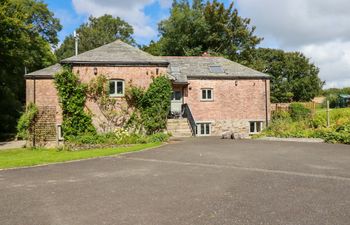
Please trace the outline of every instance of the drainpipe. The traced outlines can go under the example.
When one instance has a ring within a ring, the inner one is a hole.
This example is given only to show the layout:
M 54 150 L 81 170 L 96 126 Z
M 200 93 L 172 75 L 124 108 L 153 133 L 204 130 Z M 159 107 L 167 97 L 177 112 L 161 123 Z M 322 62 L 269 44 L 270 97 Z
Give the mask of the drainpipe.
M 267 78 L 265 81 L 265 105 L 266 121 L 266 127 L 270 126 L 269 125 L 268 114 L 268 95 L 267 82 Z
M 34 89 L 33 92 L 34 90 L 33 97 L 33 103 L 36 104 L 36 78 L 37 77 L 33 76 L 33 83 L 34 81 L 33 88 Z M 34 149 L 36 145 L 35 138 L 36 137 L 35 130 L 35 124 L 34 122 L 33 137 L 33 145 Z

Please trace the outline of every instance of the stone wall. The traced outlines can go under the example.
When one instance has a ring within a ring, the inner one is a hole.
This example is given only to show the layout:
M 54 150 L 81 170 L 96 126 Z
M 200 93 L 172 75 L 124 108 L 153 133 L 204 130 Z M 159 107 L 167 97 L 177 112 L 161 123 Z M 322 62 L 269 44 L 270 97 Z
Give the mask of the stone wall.
M 253 79 L 255 80 L 241 79 L 236 80 L 190 79 L 188 87 L 184 94 L 185 98 L 185 102 L 189 105 L 196 122 L 210 122 L 212 125 L 212 135 L 220 135 L 226 131 L 242 132 L 244 133 L 249 132 L 249 121 L 262 121 L 266 122 L 266 109 L 268 110 L 268 120 L 270 120 L 270 93 L 269 80 L 263 80 Z M 201 101 L 201 88 L 211 88 L 213 91 L 213 101 Z M 267 109 L 266 107 L 266 93 L 268 100 Z M 265 81 L 267 86 L 267 93 L 265 91 Z

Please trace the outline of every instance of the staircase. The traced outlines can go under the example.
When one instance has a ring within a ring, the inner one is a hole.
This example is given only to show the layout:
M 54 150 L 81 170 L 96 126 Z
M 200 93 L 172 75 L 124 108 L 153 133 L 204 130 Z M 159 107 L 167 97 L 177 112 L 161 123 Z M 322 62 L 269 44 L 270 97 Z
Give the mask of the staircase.
M 178 119 L 168 119 L 167 124 L 167 131 L 172 134 L 173 137 L 192 137 L 192 132 L 187 118 L 180 118 Z

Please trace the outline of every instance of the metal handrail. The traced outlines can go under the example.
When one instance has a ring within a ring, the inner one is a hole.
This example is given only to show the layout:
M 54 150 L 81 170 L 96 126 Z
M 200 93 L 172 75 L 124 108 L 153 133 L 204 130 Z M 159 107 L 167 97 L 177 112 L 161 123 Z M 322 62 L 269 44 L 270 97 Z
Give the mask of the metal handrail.
M 191 111 L 188 105 L 188 103 L 187 105 L 186 103 L 182 105 L 182 111 L 184 115 L 188 120 L 189 121 L 193 137 L 194 136 L 196 136 L 196 123 L 193 116 Z

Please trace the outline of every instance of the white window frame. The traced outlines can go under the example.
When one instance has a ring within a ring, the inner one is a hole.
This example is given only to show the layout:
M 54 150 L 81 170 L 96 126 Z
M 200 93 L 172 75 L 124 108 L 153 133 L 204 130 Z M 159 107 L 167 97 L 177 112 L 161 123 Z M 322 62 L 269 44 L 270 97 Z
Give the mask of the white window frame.
M 121 79 L 111 79 L 108 84 L 110 88 L 111 81 L 112 82 L 116 83 L 115 84 L 115 85 L 114 88 L 115 86 L 114 94 L 111 94 L 109 93 L 110 98 L 111 97 L 123 97 L 125 94 L 125 81 Z M 117 93 L 117 86 L 118 82 L 121 82 L 123 86 L 122 93 L 120 94 Z
M 201 92 L 200 93 L 201 97 L 201 101 L 214 101 L 214 93 L 213 88 L 201 88 Z M 208 91 L 212 92 L 211 93 L 211 98 L 208 98 Z M 203 92 L 204 90 L 206 94 L 206 98 L 203 98 Z
M 64 140 L 63 133 L 62 125 L 60 124 L 58 124 L 56 130 L 57 128 L 57 137 L 58 141 L 60 141 Z
M 212 130 L 212 123 L 210 122 L 197 122 L 196 125 L 196 136 L 211 136 Z M 204 124 L 204 134 L 201 134 L 201 125 Z M 205 125 L 209 125 L 209 131 L 207 134 L 207 126 Z
M 250 121 L 249 124 L 249 133 L 252 134 L 257 134 L 261 133 L 264 128 L 264 122 L 262 121 Z M 251 128 L 251 124 L 254 123 L 254 130 L 252 133 Z M 256 128 L 258 128 L 258 122 L 260 125 L 260 131 Z

